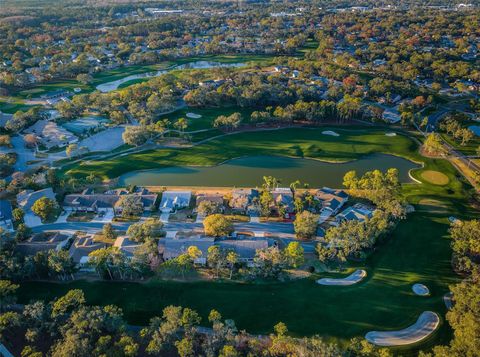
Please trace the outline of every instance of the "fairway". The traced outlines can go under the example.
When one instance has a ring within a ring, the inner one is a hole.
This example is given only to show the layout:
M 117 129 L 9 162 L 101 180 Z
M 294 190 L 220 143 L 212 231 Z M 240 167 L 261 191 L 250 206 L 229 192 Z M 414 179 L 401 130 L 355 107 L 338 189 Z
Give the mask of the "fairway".
M 66 168 L 66 174 L 79 177 L 94 173 L 105 179 L 112 179 L 130 171 L 159 168 L 171 166 L 210 166 L 219 164 L 230 159 L 247 156 L 270 155 L 317 159 L 327 162 L 348 162 L 362 157 L 369 154 L 378 153 L 392 154 L 416 161 L 418 160 L 415 142 L 406 136 L 387 137 L 384 130 L 378 129 L 351 128 L 340 129 L 336 126 L 335 131 L 342 135 L 340 141 L 338 137 L 320 134 L 329 127 L 321 128 L 294 128 L 275 130 L 265 130 L 227 135 L 190 148 L 180 149 L 164 149 L 152 150 L 103 161 L 92 161 Z

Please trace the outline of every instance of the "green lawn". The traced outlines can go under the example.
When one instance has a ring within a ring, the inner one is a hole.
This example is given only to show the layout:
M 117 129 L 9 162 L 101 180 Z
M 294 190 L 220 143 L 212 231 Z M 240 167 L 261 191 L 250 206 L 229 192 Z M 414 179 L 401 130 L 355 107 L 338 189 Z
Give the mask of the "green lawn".
M 351 128 L 347 129 L 322 127 L 323 128 L 302 128 L 262 131 L 242 133 L 225 136 L 191 148 L 183 149 L 162 149 L 143 152 L 104 161 L 95 161 L 68 168 L 67 174 L 77 176 L 87 176 L 93 172 L 105 178 L 115 178 L 126 172 L 170 166 L 205 166 L 214 165 L 236 157 L 264 155 L 278 155 L 307 158 L 314 158 L 327 161 L 342 162 L 353 160 L 365 155 L 378 152 L 397 155 L 412 159 L 418 159 L 415 152 L 416 144 L 410 139 L 402 135 L 391 137 L 384 136 L 385 130 L 370 128 Z M 341 137 L 335 137 L 322 134 L 322 130 L 336 130 Z

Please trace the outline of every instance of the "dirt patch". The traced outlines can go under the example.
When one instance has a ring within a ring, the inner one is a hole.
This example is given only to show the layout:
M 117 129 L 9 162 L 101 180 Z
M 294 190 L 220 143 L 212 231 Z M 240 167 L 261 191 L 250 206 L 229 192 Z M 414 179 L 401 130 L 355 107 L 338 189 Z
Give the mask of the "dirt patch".
M 439 185 L 445 185 L 449 183 L 449 177 L 444 174 L 440 172 L 431 170 L 425 170 L 420 174 L 421 178 L 432 184 Z

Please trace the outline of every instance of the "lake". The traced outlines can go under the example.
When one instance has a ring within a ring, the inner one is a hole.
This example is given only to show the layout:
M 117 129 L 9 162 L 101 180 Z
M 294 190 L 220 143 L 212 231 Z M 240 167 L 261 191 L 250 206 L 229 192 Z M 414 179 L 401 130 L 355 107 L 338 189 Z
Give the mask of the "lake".
M 130 184 L 142 186 L 199 186 L 222 187 L 251 187 L 260 186 L 263 181 L 263 176 L 273 176 L 279 179 L 285 184 L 298 180 L 308 183 L 312 187 L 341 187 L 344 175 L 347 171 L 354 170 L 360 175 L 370 170 L 377 169 L 384 171 L 393 167 L 398 168 L 401 182 L 411 182 L 407 171 L 420 166 L 403 158 L 385 154 L 373 154 L 360 159 L 345 163 L 328 163 L 310 159 L 306 159 L 271 156 L 255 156 L 232 159 L 218 166 L 206 167 L 167 167 L 159 169 L 136 171 L 125 174 L 120 177 L 121 186 Z
M 113 81 L 101 84 L 96 87 L 96 89 L 104 93 L 112 91 L 117 89 L 122 84 L 136 79 L 157 77 L 161 75 L 165 74 L 173 70 L 190 69 L 206 69 L 218 67 L 240 67 L 246 65 L 243 63 L 227 63 L 207 61 L 197 61 L 179 65 L 174 66 L 168 69 L 132 75 Z

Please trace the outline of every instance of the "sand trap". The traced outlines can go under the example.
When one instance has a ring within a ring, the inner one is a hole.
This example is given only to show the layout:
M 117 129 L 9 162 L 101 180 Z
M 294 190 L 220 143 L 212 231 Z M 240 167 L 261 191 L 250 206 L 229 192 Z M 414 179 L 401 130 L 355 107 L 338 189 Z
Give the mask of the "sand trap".
M 364 270 L 356 270 L 355 272 L 345 278 L 336 279 L 334 278 L 324 278 L 317 280 L 317 283 L 321 285 L 345 286 L 347 286 L 355 284 L 361 281 L 367 276 L 367 272 Z
M 420 341 L 424 339 L 434 332 L 438 326 L 440 321 L 439 317 L 436 313 L 429 311 L 425 311 L 420 315 L 415 324 L 412 325 L 404 329 L 395 331 L 371 331 L 366 334 L 365 337 L 369 342 L 379 346 L 398 346 L 412 344 Z
M 389 132 L 391 133 L 385 133 L 385 136 L 392 137 L 396 136 L 397 134 L 393 132 Z
M 426 296 L 430 295 L 430 291 L 429 291 L 428 287 L 423 284 L 417 284 L 419 283 L 412 285 L 412 291 L 417 295 L 422 296 Z
M 336 137 L 341 136 L 339 134 L 333 131 L 323 131 L 322 134 L 327 135 L 334 136 Z
M 186 117 L 189 118 L 194 119 L 198 119 L 202 117 L 202 115 L 189 112 L 190 113 L 186 113 Z
M 443 300 L 448 310 L 451 310 L 453 307 L 453 293 L 449 292 L 443 296 Z

